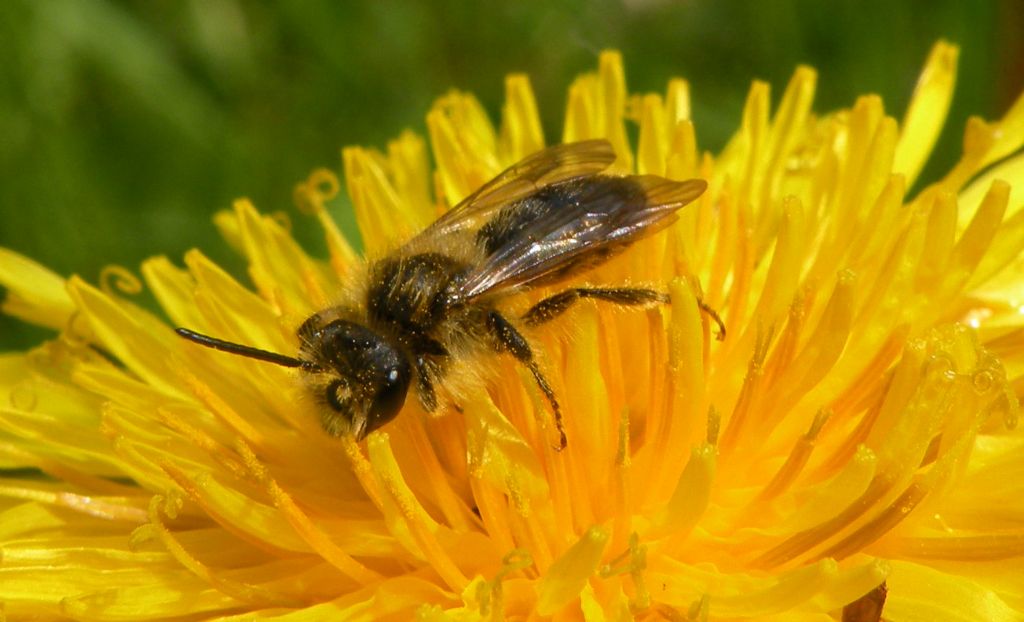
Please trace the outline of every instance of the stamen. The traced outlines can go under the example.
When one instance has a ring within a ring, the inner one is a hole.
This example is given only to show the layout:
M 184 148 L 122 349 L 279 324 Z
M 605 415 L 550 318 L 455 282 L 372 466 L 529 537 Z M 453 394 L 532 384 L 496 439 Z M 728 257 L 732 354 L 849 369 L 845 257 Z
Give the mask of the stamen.
M 551 527 L 557 524 L 554 515 L 556 513 L 545 507 L 535 508 L 524 494 L 517 479 L 511 475 L 505 480 L 509 504 L 514 511 L 511 517 L 511 528 L 515 540 L 521 547 L 531 551 L 537 568 L 540 573 L 546 573 L 554 560 L 551 541 L 561 535 Z
M 263 433 L 244 419 L 222 399 L 206 384 L 196 376 L 178 365 L 177 370 L 180 376 L 196 397 L 212 412 L 218 416 L 229 428 L 234 430 L 250 444 L 262 448 L 267 448 L 268 444 Z
M 809 459 L 814 448 L 816 438 L 822 427 L 832 414 L 831 410 L 820 410 L 816 415 L 808 432 L 800 438 L 772 479 L 762 490 L 758 495 L 755 502 L 761 502 L 775 498 L 789 488 L 798 476 Z
M 361 450 L 358 443 L 350 436 L 346 436 L 341 439 L 342 446 L 349 461 L 353 472 L 364 491 L 378 510 L 383 512 L 383 494 L 374 476 L 373 467 Z
M 331 260 L 331 266 L 339 277 L 344 278 L 348 276 L 352 266 L 358 262 L 358 256 L 326 209 L 326 203 L 336 197 L 341 186 L 336 175 L 328 169 L 319 168 L 313 171 L 305 181 L 296 185 L 293 194 L 294 203 L 301 212 L 315 215 L 324 231 Z
M 739 439 L 743 437 L 749 416 L 752 411 L 751 406 L 758 401 L 762 390 L 765 370 L 765 360 L 771 340 L 771 334 L 764 331 L 763 327 L 759 324 L 753 352 L 747 366 L 747 371 L 737 399 L 727 424 L 720 444 L 723 455 L 730 455 L 734 451 Z
M 296 208 L 301 212 L 313 216 L 326 208 L 325 204 L 336 197 L 340 189 L 340 184 L 336 175 L 327 168 L 317 168 L 312 171 L 305 181 L 296 184 L 293 193 L 293 198 Z
M 277 554 L 284 552 L 307 554 L 311 550 L 309 544 L 298 535 L 279 510 L 272 506 L 254 500 L 234 488 L 219 481 L 209 472 L 203 471 L 187 475 L 183 470 L 163 460 L 158 466 L 200 509 L 229 531 L 263 549 L 267 549 Z
M 504 613 L 503 588 L 504 579 L 509 575 L 525 570 L 533 566 L 533 561 L 529 551 L 522 549 L 514 549 L 502 558 L 502 566 L 491 581 L 483 581 L 477 585 L 477 599 L 479 603 L 479 611 L 482 616 L 487 616 L 493 622 L 500 622 L 505 619 Z
M 244 477 L 247 472 L 244 465 L 236 459 L 235 455 L 226 447 L 216 441 L 205 432 L 188 424 L 181 413 L 174 414 L 163 408 L 158 408 L 156 414 L 161 423 L 182 436 L 190 443 L 206 452 L 229 471 L 239 477 Z
M 930 491 L 919 483 L 915 483 L 910 486 L 892 503 L 868 522 L 835 545 L 825 550 L 820 556 L 842 560 L 860 551 L 889 531 L 906 518 Z
M 152 531 L 150 532 L 158 537 L 170 554 L 183 566 L 195 575 L 226 595 L 241 601 L 261 606 L 292 607 L 301 607 L 307 603 L 260 586 L 241 582 L 225 578 L 222 573 L 213 570 L 188 553 L 161 520 L 159 508 L 165 505 L 165 498 L 155 494 L 150 501 L 148 515 Z
M 266 489 L 275 506 L 294 529 L 309 545 L 316 552 L 337 569 L 362 586 L 380 581 L 384 578 L 377 572 L 366 567 L 334 543 L 294 501 L 290 495 L 283 490 L 264 465 L 259 460 L 248 445 L 240 440 L 237 447 L 249 471 Z
M 780 420 L 799 399 L 817 385 L 838 362 L 850 336 L 850 328 L 853 316 L 855 277 L 852 272 L 845 271 L 839 274 L 836 284 L 814 332 L 808 339 L 804 348 L 797 356 L 772 391 L 771 406 L 758 422 L 761 430 L 769 429 L 778 424 Z
M 860 411 L 867 406 L 877 401 L 887 388 L 887 383 L 878 382 L 880 378 L 885 378 L 887 370 L 892 367 L 905 347 L 910 330 L 909 325 L 901 325 L 892 332 L 886 341 L 877 351 L 868 364 L 854 380 L 850 382 L 846 391 L 834 400 L 831 409 L 840 420 Z
M 385 515 L 400 516 L 409 530 L 410 534 L 423 555 L 450 588 L 460 593 L 469 582 L 437 539 L 438 526 L 421 505 L 405 481 L 392 452 L 387 434 L 379 431 L 368 438 L 367 445 L 370 461 L 374 468 L 374 473 L 383 490 L 388 494 L 390 503 L 384 504 Z
M 406 426 L 408 437 L 412 443 L 417 458 L 416 462 L 422 467 L 421 473 L 426 479 L 430 488 L 431 496 L 443 514 L 449 525 L 458 531 L 470 531 L 474 522 L 468 509 L 453 489 L 447 475 L 441 465 L 426 435 L 421 421 L 417 420 Z
M 482 478 L 474 475 L 470 480 L 472 495 L 477 507 L 486 532 L 495 542 L 495 546 L 500 550 L 508 550 L 514 548 L 515 544 L 506 506 L 506 502 L 501 493 L 492 485 Z
M 662 420 L 670 414 L 667 409 L 667 397 L 671 381 L 671 375 L 660 362 L 667 360 L 666 341 L 663 337 L 665 333 L 663 316 L 660 310 L 652 308 L 647 310 L 646 316 L 648 329 L 648 378 L 649 388 L 646 406 L 646 415 L 643 420 L 644 426 L 640 440 L 645 444 L 654 442 L 655 436 L 664 424 Z
M 623 553 L 600 568 L 599 573 L 600 578 L 608 578 L 627 573 L 631 576 L 634 587 L 634 595 L 630 603 L 630 610 L 635 611 L 643 611 L 651 606 L 651 596 L 646 584 L 644 573 L 647 567 L 647 546 L 639 544 L 639 535 L 634 531 L 629 538 L 628 548 Z
M 831 517 L 810 528 L 795 534 L 763 554 L 753 561 L 754 566 L 771 569 L 788 563 L 835 536 L 875 505 L 891 489 L 892 481 L 884 472 L 874 478 L 865 492 L 842 510 L 837 512 Z
M 630 438 L 629 434 L 630 420 L 628 407 L 621 410 L 617 448 L 611 480 L 613 487 L 612 493 L 613 533 L 612 542 L 614 546 L 621 546 L 625 539 L 626 535 L 632 527 L 632 519 L 634 512 L 631 483 L 630 479 L 631 473 Z
M 143 285 L 139 278 L 137 277 L 126 268 L 116 265 L 107 265 L 102 268 L 99 279 L 99 287 L 107 296 L 114 296 L 116 292 L 133 295 L 138 294 L 142 291 Z

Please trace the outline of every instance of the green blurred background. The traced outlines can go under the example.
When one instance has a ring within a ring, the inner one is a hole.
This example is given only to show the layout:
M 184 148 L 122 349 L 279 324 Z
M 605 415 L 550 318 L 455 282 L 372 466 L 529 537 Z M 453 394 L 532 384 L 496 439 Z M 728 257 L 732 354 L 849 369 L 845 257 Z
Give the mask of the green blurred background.
M 772 2 L 666 1 L 661 0 L 472 3 L 451 0 L 350 2 L 323 0 L 270 3 L 241 0 L 143 1 L 84 0 L 5 0 L 0 11 L 0 244 L 34 257 L 62 274 L 78 273 L 95 282 L 103 265 L 114 263 L 134 268 L 147 256 L 165 254 L 176 260 L 193 245 L 242 275 L 241 263 L 217 238 L 210 216 L 238 196 L 249 196 L 263 211 L 290 210 L 297 235 L 316 250 L 315 226 L 291 209 L 292 186 L 317 166 L 339 167 L 339 147 L 350 144 L 382 145 L 405 127 L 424 132 L 424 115 L 434 98 L 452 87 L 475 92 L 494 117 L 499 109 L 506 72 L 530 73 L 549 141 L 560 136 L 566 86 L 577 73 L 594 69 L 599 50 L 616 47 L 623 52 L 631 91 L 662 90 L 667 77 L 681 75 L 690 79 L 701 147 L 719 149 L 736 126 L 747 89 L 753 77 L 771 81 L 776 99 L 797 63 L 819 68 L 818 111 L 848 105 L 862 92 L 879 92 L 899 119 L 932 43 L 943 37 L 961 45 L 960 76 L 947 130 L 924 176 L 935 176 L 956 158 L 962 128 L 969 113 L 996 118 L 1024 87 L 1024 11 L 1020 0 L 911 2 L 782 0 Z M 5 318 L 0 321 L 0 350 L 33 344 L 47 334 Z M 341 198 L 333 208 L 348 225 L 347 204 Z

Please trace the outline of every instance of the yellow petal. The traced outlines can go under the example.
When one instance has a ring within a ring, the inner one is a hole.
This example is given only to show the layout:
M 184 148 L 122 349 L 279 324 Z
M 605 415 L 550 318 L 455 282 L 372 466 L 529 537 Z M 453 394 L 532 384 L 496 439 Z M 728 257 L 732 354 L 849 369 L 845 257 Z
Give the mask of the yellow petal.
M 74 306 L 65 289 L 64 279 L 37 263 L 19 254 L 7 249 L 0 248 L 0 285 L 8 290 L 0 308 L 5 313 L 29 322 L 56 329 L 65 328 L 74 311 Z
M 595 574 L 610 535 L 606 527 L 594 526 L 581 536 L 579 540 L 557 559 L 545 575 L 538 586 L 537 612 L 541 615 L 552 615 L 577 598 L 591 576 Z
M 885 618 L 894 622 L 965 622 L 979 620 L 998 622 L 1020 620 L 1020 612 L 994 593 L 966 577 L 960 577 L 917 564 L 893 560 L 891 574 L 887 580 L 889 590 L 884 611 Z
M 545 143 L 536 101 L 528 77 L 521 74 L 512 74 L 505 79 L 505 102 L 502 110 L 501 141 L 503 153 L 509 161 L 517 161 L 543 148 Z
M 908 186 L 912 186 L 928 158 L 944 124 L 952 98 L 959 52 L 958 47 L 940 41 L 933 47 L 916 87 L 903 121 L 893 168 L 894 172 L 905 175 Z

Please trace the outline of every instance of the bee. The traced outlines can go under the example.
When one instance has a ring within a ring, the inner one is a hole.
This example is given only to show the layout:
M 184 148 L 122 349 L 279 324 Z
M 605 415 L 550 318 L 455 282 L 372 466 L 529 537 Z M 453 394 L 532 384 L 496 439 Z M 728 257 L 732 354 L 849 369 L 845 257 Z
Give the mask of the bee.
M 602 174 L 616 158 L 608 141 L 592 140 L 550 147 L 529 156 L 493 178 L 398 249 L 366 265 L 366 281 L 349 302 L 314 313 L 298 329 L 299 352 L 293 357 L 218 339 L 183 328 L 175 329 L 180 336 L 205 347 L 300 370 L 307 388 L 322 402 L 321 421 L 329 435 L 350 435 L 358 441 L 398 416 L 412 387 L 425 412 L 438 409 L 438 388 L 459 357 L 478 352 L 507 353 L 527 368 L 551 407 L 562 449 L 567 443 L 558 400 L 520 327 L 545 324 L 584 298 L 619 305 L 644 305 L 670 302 L 666 293 L 644 288 L 569 287 L 540 301 L 518 317 L 513 317 L 502 302 L 512 293 L 567 280 L 607 260 L 635 242 L 672 224 L 680 208 L 700 197 L 707 185 L 702 179 L 674 181 L 652 175 L 618 176 Z M 725 326 L 703 301 L 698 304 L 718 322 L 720 339 Z

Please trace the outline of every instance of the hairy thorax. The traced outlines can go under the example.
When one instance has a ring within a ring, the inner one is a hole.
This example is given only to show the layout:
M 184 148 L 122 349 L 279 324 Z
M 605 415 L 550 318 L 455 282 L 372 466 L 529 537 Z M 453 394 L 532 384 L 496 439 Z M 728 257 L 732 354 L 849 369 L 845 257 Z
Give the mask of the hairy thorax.
M 367 292 L 367 311 L 373 320 L 390 326 L 404 333 L 428 335 L 452 315 L 452 293 L 468 268 L 467 264 L 449 256 L 438 253 L 423 253 L 383 260 L 371 267 L 370 287 Z

